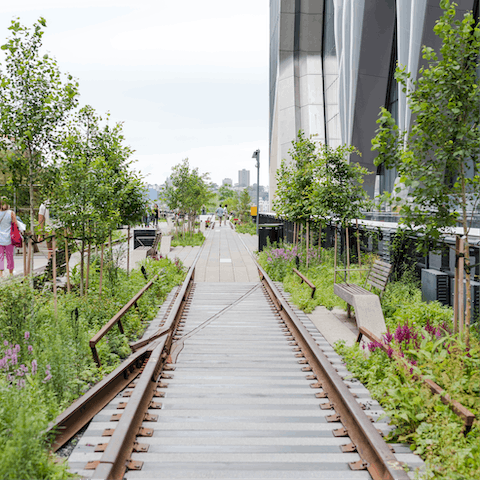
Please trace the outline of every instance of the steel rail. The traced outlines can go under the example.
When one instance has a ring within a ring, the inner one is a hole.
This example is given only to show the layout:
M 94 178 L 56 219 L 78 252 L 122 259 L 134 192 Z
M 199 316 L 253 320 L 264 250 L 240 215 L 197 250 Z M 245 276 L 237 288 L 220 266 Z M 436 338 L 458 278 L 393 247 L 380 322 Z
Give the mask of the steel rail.
M 157 387 L 157 380 L 167 356 L 164 351 L 167 337 L 155 341 L 155 347 L 137 383 L 121 417 L 91 479 L 123 479 L 134 445 L 138 431 L 142 424 L 145 415 Z
M 195 257 L 163 328 L 144 341 L 148 343 L 142 347 L 142 351 L 148 348 L 153 349 L 152 353 L 148 360 L 122 415 L 98 464 L 92 477 L 93 479 L 122 480 L 128 467 L 129 458 L 133 450 L 137 434 L 156 389 L 158 380 L 170 353 L 174 335 L 179 323 L 193 284 L 195 268 L 203 248 L 203 245 Z M 135 461 L 135 468 L 141 467 Z
M 348 388 L 298 317 L 281 295 L 275 285 L 260 265 L 256 261 L 261 280 L 284 322 L 294 338 L 317 379 L 317 383 L 311 387 L 322 388 L 329 400 L 330 405 L 337 415 L 332 415 L 331 421 L 341 421 L 344 427 L 335 433 L 339 436 L 348 435 L 352 441 L 351 450 L 359 453 L 361 460 L 349 465 L 353 470 L 367 469 L 374 480 L 410 480 L 402 465 L 396 458 L 380 434 L 360 406 Z
M 58 416 L 48 427 L 47 434 L 54 434 L 54 439 L 51 449 L 55 452 L 60 448 L 78 432 L 82 428 L 134 379 L 138 376 L 145 361 L 151 354 L 152 350 L 152 346 L 147 346 L 128 357 L 124 362 L 81 397 L 77 399 L 74 403 Z

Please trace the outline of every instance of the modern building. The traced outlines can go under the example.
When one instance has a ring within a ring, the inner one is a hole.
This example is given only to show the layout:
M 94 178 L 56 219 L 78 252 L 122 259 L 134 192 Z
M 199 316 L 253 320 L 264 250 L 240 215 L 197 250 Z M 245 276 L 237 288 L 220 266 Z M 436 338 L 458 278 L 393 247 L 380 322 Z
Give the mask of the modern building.
M 243 169 L 238 171 L 238 186 L 241 187 L 249 187 L 250 185 L 250 171 L 248 170 Z
M 230 178 L 226 178 L 222 180 L 222 186 L 228 185 L 231 186 L 233 185 L 232 179 Z
M 442 13 L 438 0 L 270 0 L 270 7 L 270 176 L 271 200 L 276 189 L 275 173 L 282 159 L 289 159 L 288 151 L 300 128 L 308 135 L 315 134 L 320 142 L 336 147 L 341 144 L 352 144 L 362 153 L 362 157 L 352 156 L 352 160 L 357 161 L 371 172 L 365 180 L 364 187 L 373 198 L 375 192 L 392 191 L 396 173 L 374 165 L 375 153 L 371 152 L 371 139 L 375 136 L 376 122 L 381 106 L 385 106 L 392 113 L 401 131 L 409 129 L 411 118 L 405 94 L 394 79 L 396 63 L 403 64 L 415 79 L 423 61 L 421 52 L 423 44 L 439 51 L 439 39 L 433 32 L 435 23 Z M 466 10 L 473 10 L 478 19 L 479 0 L 456 0 L 458 17 L 463 17 Z

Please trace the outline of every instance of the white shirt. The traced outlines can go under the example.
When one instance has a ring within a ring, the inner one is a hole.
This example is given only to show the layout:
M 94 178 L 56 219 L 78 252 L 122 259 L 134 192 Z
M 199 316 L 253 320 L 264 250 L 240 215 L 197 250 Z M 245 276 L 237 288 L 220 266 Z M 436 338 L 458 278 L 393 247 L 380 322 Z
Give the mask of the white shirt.
M 11 245 L 11 235 L 12 213 L 10 209 L 5 211 L 0 211 L 0 245 L 5 246 Z

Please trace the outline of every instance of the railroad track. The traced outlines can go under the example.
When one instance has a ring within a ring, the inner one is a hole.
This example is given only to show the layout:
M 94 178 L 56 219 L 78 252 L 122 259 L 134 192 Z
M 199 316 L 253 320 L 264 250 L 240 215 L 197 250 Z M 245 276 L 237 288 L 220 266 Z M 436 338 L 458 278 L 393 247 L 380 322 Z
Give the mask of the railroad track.
M 58 418 L 56 424 L 62 430 L 55 444 L 56 450 L 93 418 L 69 459 L 71 470 L 83 478 L 102 479 L 200 479 L 341 479 L 408 480 L 405 464 L 412 468 L 422 463 L 403 446 L 397 446 L 395 454 L 381 436 L 391 429 L 385 421 L 378 421 L 382 410 L 358 381 L 341 379 L 348 375 L 339 358 L 307 317 L 292 309 L 277 287 L 259 266 L 260 283 L 194 283 L 195 260 L 164 321 L 155 331 L 149 330 L 150 341 L 136 342 L 136 353 L 99 385 Z

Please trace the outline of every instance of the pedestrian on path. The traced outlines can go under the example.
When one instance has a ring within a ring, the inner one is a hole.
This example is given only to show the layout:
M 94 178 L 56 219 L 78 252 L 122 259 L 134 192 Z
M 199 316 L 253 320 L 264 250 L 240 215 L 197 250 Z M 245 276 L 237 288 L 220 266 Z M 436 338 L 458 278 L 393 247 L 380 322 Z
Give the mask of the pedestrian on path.
M 11 241 L 11 226 L 13 222 L 18 226 L 16 216 L 7 203 L 5 197 L 0 198 L 0 278 L 3 274 L 4 266 L 4 258 L 6 255 L 7 268 L 12 276 L 14 272 L 14 246 Z
M 226 222 L 228 218 L 227 204 L 226 203 L 223 209 L 224 219 L 224 224 L 226 227 Z
M 216 215 L 217 215 L 219 219 L 219 223 L 221 227 L 222 222 L 222 218 L 224 213 L 224 211 L 221 204 L 220 204 L 216 211 Z

